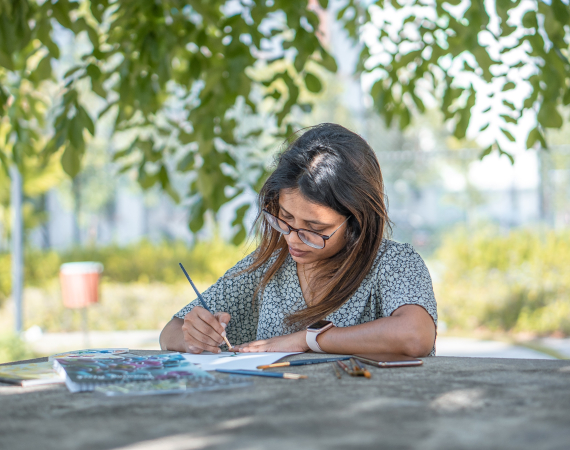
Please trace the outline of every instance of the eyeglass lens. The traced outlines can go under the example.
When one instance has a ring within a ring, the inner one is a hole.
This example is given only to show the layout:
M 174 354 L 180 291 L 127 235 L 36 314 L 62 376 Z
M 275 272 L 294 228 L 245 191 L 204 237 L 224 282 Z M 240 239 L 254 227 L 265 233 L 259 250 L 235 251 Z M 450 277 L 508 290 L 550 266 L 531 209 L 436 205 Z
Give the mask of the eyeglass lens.
M 324 239 L 317 234 L 310 231 L 302 230 L 297 231 L 300 240 L 311 247 L 319 249 L 324 248 L 325 244 Z M 280 219 L 270 214 L 266 213 L 265 216 L 271 226 L 276 230 L 284 234 L 289 234 L 290 230 L 287 224 Z

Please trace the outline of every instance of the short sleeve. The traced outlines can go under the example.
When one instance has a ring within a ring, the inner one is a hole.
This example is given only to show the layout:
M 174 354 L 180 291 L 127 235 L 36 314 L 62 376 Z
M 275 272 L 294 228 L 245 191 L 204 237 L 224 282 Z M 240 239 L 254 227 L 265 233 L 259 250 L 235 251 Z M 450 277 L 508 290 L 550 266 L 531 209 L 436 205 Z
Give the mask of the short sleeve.
M 231 315 L 231 319 L 226 329 L 227 337 L 232 345 L 237 345 L 255 340 L 256 336 L 259 313 L 258 308 L 254 306 L 253 297 L 255 290 L 259 283 L 263 274 L 261 269 L 243 272 L 253 263 L 253 256 L 251 253 L 230 269 L 209 288 L 201 294 L 212 312 L 226 312 Z M 181 319 L 196 306 L 201 306 L 200 301 L 196 298 L 173 316 Z
M 437 307 L 429 272 L 424 262 L 418 253 L 408 244 L 397 244 L 387 249 L 380 266 L 380 279 L 381 303 L 380 310 L 382 317 L 389 317 L 395 310 L 404 305 L 411 304 L 422 306 L 432 318 L 437 327 Z

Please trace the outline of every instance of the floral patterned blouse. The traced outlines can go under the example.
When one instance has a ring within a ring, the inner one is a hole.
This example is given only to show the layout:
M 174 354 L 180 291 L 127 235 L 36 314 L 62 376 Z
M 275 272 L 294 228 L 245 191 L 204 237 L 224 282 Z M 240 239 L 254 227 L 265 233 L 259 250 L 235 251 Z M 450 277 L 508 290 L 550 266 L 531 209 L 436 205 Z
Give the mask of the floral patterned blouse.
M 227 312 L 232 316 L 226 330 L 228 339 L 233 345 L 289 334 L 297 330 L 284 324 L 285 317 L 306 307 L 299 281 L 295 262 L 289 254 L 282 266 L 268 282 L 260 302 L 256 301 L 254 309 L 252 300 L 254 292 L 270 262 L 255 271 L 235 275 L 251 265 L 254 257 L 251 253 L 229 270 L 213 285 L 202 294 L 210 309 L 216 312 Z M 429 313 L 437 327 L 437 307 L 429 272 L 423 260 L 411 245 L 398 243 L 384 239 L 370 271 L 352 297 L 337 310 L 325 318 L 338 327 L 345 327 L 365 323 L 380 318 L 389 316 L 402 305 L 413 304 L 421 306 Z M 173 316 L 183 319 L 192 308 L 200 305 L 199 300 L 195 299 Z M 430 354 L 435 355 L 435 345 Z

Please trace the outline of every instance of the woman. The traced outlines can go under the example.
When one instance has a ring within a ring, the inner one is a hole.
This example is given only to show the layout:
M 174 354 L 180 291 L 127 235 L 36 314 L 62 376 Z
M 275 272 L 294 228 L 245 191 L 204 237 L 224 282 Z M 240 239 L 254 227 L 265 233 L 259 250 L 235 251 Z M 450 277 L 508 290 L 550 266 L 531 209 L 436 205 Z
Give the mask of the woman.
M 429 273 L 421 258 L 409 244 L 400 244 L 383 238 L 390 228 L 380 167 L 374 152 L 361 137 L 338 125 L 325 123 L 311 128 L 295 140 L 279 157 L 276 169 L 266 181 L 259 195 L 261 242 L 255 251 L 237 264 L 202 295 L 215 314 L 211 314 L 195 300 L 178 312 L 165 327 L 160 336 L 161 348 L 191 353 L 218 352 L 224 336 L 241 352 L 276 351 L 316 351 L 345 354 L 364 353 L 398 353 L 413 356 L 433 355 L 436 334 L 437 310 Z

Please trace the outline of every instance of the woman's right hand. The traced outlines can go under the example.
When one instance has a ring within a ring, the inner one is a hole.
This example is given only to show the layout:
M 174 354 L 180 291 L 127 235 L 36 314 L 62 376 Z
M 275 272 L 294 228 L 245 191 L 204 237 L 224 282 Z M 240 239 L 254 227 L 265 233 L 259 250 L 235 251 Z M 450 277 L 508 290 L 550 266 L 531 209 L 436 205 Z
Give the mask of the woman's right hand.
M 221 352 L 218 346 L 224 343 L 225 329 L 231 318 L 230 314 L 226 312 L 218 312 L 213 315 L 205 309 L 197 305 L 186 315 L 182 326 L 183 338 L 189 353 L 199 354 L 204 351 L 209 351 L 215 353 Z

